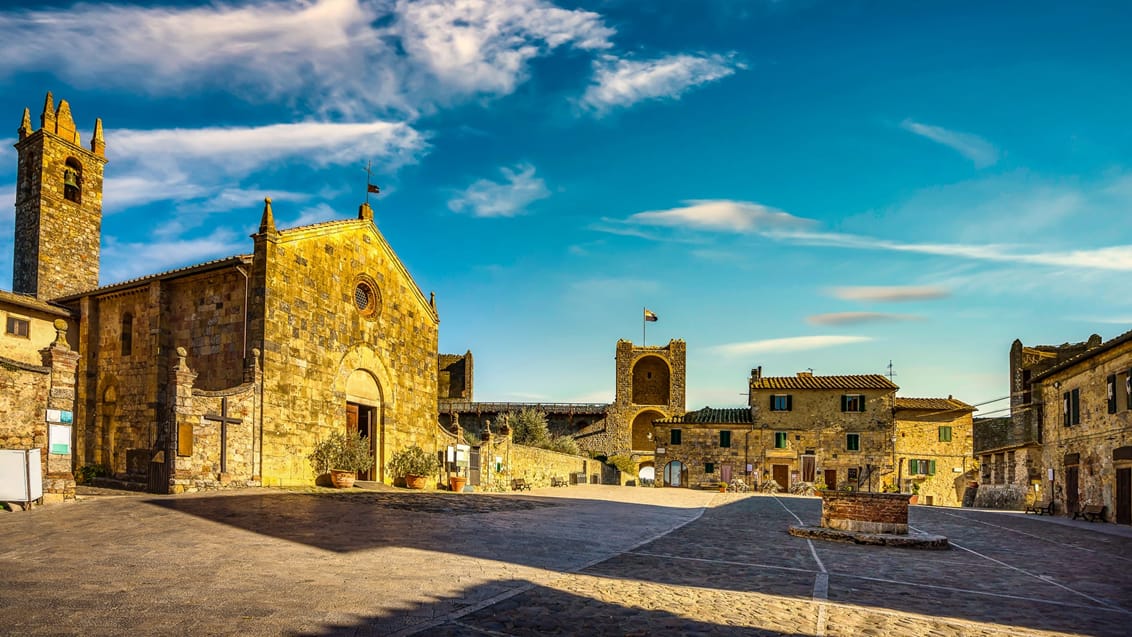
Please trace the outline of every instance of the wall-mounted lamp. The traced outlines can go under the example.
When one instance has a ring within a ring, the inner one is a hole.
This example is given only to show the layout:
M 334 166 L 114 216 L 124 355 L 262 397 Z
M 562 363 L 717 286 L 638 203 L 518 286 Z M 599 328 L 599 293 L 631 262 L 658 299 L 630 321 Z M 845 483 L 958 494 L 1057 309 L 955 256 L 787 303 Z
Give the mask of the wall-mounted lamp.
M 1053 385 L 1055 389 L 1059 389 L 1061 385 L 1061 382 L 1059 381 L 1055 381 L 1053 384 Z

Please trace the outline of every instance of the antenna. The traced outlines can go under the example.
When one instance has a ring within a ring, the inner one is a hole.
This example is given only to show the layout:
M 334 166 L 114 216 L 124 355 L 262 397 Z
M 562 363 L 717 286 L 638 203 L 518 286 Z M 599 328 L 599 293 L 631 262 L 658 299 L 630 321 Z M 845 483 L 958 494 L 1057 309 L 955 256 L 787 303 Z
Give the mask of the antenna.
M 891 358 L 887 366 L 887 375 L 890 381 L 897 375 L 894 371 L 894 366 Z

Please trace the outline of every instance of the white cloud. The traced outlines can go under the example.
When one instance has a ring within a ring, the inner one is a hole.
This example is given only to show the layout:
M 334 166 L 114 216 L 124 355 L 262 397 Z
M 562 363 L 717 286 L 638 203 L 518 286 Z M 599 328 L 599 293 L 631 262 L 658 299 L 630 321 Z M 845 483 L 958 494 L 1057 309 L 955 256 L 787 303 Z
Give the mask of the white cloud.
M 814 222 L 757 203 L 728 200 L 689 200 L 681 207 L 664 210 L 635 213 L 626 219 L 625 223 L 649 226 L 674 227 L 708 231 L 749 233 L 811 226 Z
M 306 208 L 300 211 L 298 217 L 289 220 L 284 223 L 277 223 L 277 227 L 284 228 L 291 228 L 314 224 L 336 219 L 349 218 L 326 203 L 320 203 L 314 206 Z
M 806 319 L 808 323 L 816 325 L 852 325 L 868 323 L 922 321 L 923 317 L 915 315 L 872 312 L 840 312 L 838 313 L 829 313 L 811 316 Z
M 250 246 L 245 236 L 226 228 L 218 228 L 205 237 L 164 241 L 120 242 L 113 237 L 104 237 L 104 246 L 102 252 L 102 285 L 126 280 L 214 259 L 246 253 Z
M 209 87 L 227 91 L 250 101 L 282 101 L 357 118 L 381 108 L 416 114 L 420 107 L 459 96 L 508 94 L 527 76 L 529 61 L 564 45 L 587 51 L 608 48 L 614 31 L 604 25 L 600 15 L 588 11 L 560 9 L 542 0 L 406 0 L 396 2 L 363 0 L 279 0 L 182 8 L 78 4 L 67 8 L 11 11 L 0 14 L 0 58 L 5 60 L 0 77 L 26 70 L 49 70 L 76 87 L 116 87 L 158 95 L 177 95 Z
M 518 164 L 512 169 L 505 167 L 500 169 L 504 177 L 504 182 L 496 182 L 486 179 L 477 180 L 461 193 L 448 202 L 449 209 L 455 212 L 463 212 L 468 209 L 475 217 L 512 217 L 524 213 L 527 205 L 551 195 L 542 179 L 535 176 L 535 168 L 528 164 Z
M 241 187 L 234 185 L 257 170 L 290 162 L 299 162 L 316 166 L 345 165 L 371 157 L 390 170 L 416 160 L 427 151 L 427 143 L 423 135 L 405 123 L 373 121 L 356 123 L 309 122 L 274 124 L 255 127 L 212 127 L 193 129 L 107 130 L 107 151 L 116 167 L 105 183 L 104 207 L 108 213 L 152 202 L 173 200 L 202 211 L 217 211 L 252 205 L 266 194 L 296 200 L 300 194 L 262 187 Z
M 995 164 L 999 157 L 999 151 L 994 145 L 977 135 L 949 130 L 941 127 L 922 124 L 909 119 L 901 122 L 901 127 L 908 131 L 950 148 L 972 161 L 978 169 Z
M 724 78 L 745 67 L 742 63 L 736 62 L 733 56 L 677 54 L 651 60 L 631 60 L 608 55 L 594 61 L 594 79 L 580 100 L 583 106 L 600 114 L 616 108 L 628 106 L 645 100 L 669 98 L 677 99 L 691 88 Z
M 830 292 L 834 297 L 845 300 L 862 301 L 878 301 L 889 302 L 931 300 L 950 297 L 950 290 L 937 286 L 851 286 L 833 288 Z
M 714 352 L 723 356 L 732 357 L 743 356 L 752 354 L 792 352 L 812 350 L 870 341 L 872 337 L 841 335 L 816 335 L 810 336 L 792 337 L 733 343 L 716 346 L 709 348 Z

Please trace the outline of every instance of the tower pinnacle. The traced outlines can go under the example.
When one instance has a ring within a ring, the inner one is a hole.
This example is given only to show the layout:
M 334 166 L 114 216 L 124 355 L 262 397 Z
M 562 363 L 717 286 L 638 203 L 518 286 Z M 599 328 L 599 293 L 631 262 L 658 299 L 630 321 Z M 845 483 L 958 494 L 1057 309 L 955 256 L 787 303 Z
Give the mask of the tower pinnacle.
M 18 130 L 19 138 L 21 140 L 32 134 L 33 131 L 31 127 L 30 114 L 30 110 L 25 107 L 22 118 L 21 124 Z
M 265 204 L 258 233 L 264 234 L 276 232 L 276 228 L 271 205 L 272 201 L 270 197 L 265 198 Z

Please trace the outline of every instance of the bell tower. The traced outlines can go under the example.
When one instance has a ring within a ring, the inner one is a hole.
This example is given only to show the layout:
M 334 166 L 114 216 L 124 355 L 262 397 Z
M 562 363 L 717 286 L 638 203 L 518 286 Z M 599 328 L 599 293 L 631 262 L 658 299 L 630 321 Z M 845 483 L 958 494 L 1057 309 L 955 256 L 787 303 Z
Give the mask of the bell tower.
M 56 109 L 52 94 L 48 91 L 38 130 L 33 130 L 29 110 L 25 108 L 15 147 L 19 156 L 16 191 L 13 291 L 48 300 L 82 292 L 98 287 L 99 273 L 103 171 L 106 160 L 101 119 L 96 120 L 89 150 L 82 147 L 67 100 L 61 100 Z

